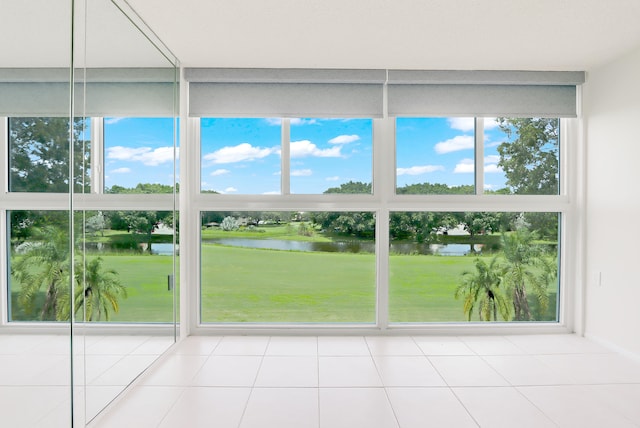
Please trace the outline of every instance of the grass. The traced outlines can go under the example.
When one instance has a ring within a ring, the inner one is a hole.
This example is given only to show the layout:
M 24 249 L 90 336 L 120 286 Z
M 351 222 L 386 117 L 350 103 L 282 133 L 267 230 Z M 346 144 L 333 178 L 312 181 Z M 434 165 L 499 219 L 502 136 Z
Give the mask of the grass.
M 209 228 L 203 228 L 201 231 L 201 236 L 204 241 L 208 240 L 230 238 L 259 239 L 270 239 L 291 240 L 311 242 L 332 242 L 331 237 L 315 232 L 310 237 L 296 233 L 299 223 L 288 223 L 284 224 L 263 225 L 256 227 L 243 227 L 234 231 L 225 231 L 217 227 Z
M 202 269 L 201 310 L 203 322 L 346 322 L 375 323 L 376 281 L 375 254 L 303 252 L 255 249 L 202 244 Z M 453 297 L 463 271 L 473 270 L 475 257 L 443 256 L 390 255 L 389 313 L 391 322 L 456 322 L 467 321 L 462 309 L 462 301 Z M 138 253 L 109 253 L 102 256 L 105 269 L 114 269 L 127 287 L 128 297 L 120 301 L 120 311 L 112 315 L 112 322 L 171 322 L 173 317 L 173 293 L 167 290 L 167 276 L 172 270 L 172 258 Z M 16 304 L 17 288 L 12 291 L 13 320 L 29 319 Z M 551 306 L 545 319 L 555 319 L 555 292 L 550 296 Z

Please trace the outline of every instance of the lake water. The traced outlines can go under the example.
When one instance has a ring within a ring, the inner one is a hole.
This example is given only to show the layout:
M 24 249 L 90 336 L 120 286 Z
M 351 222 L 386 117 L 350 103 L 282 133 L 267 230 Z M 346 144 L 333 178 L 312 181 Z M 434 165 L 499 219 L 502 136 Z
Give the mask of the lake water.
M 286 251 L 327 252 L 368 253 L 375 253 L 375 246 L 374 242 L 360 241 L 307 242 L 285 240 L 265 239 L 221 238 L 223 239 L 208 240 L 202 241 L 207 243 L 230 246 L 263 249 L 272 249 Z M 459 256 L 467 255 L 471 250 L 471 244 L 431 244 L 409 243 L 392 243 L 389 250 L 393 253 L 402 254 L 442 255 Z M 482 245 L 475 244 L 475 252 L 480 252 Z

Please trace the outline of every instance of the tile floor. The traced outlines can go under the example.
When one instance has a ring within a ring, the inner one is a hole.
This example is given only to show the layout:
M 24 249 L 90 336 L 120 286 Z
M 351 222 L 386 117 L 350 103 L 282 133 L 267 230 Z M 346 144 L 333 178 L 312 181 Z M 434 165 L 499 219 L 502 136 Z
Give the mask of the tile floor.
M 267 428 L 308 427 L 338 428 L 443 427 L 640 427 L 640 363 L 574 335 L 530 335 L 524 336 L 444 337 L 409 336 L 397 337 L 190 337 L 171 350 L 91 424 L 91 428 L 120 427 L 196 428 L 201 427 Z
M 71 366 L 70 357 L 71 341 L 67 335 L 0 335 L 0 427 L 15 428 L 31 427 L 54 428 L 71 427 L 71 397 L 70 378 Z M 75 412 L 79 420 L 92 419 L 162 354 L 172 345 L 172 338 L 143 336 L 79 336 L 73 339 L 76 356 L 74 374 L 75 393 L 76 401 Z

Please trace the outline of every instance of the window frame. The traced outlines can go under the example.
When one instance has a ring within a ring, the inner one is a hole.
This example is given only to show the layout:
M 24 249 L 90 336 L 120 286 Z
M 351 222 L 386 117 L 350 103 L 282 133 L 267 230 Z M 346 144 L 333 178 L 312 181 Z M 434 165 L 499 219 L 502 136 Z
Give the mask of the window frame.
M 181 247 L 181 255 L 194 254 L 193 258 L 188 257 L 183 269 L 195 269 L 196 275 L 189 279 L 189 330 L 193 333 L 221 332 L 240 333 L 261 331 L 278 332 L 321 332 L 338 330 L 343 333 L 367 331 L 372 333 L 397 332 L 404 334 L 411 332 L 425 333 L 439 331 L 455 334 L 482 333 L 560 332 L 573 331 L 575 310 L 576 282 L 579 266 L 579 255 L 572 255 L 567 248 L 576 248 L 579 228 L 574 194 L 578 162 L 571 148 L 578 145 L 579 119 L 560 118 L 559 155 L 559 195 L 495 195 L 483 193 L 484 160 L 483 133 L 483 117 L 476 117 L 475 146 L 476 193 L 472 195 L 396 195 L 395 117 L 373 118 L 373 171 L 371 195 L 308 194 L 254 195 L 224 195 L 200 194 L 198 180 L 197 195 L 188 187 L 183 195 L 186 202 L 181 205 L 190 223 L 199 224 L 200 211 L 271 211 L 298 210 L 321 211 L 373 211 L 377 217 L 376 226 L 376 321 L 373 327 L 353 324 L 335 325 L 316 324 L 312 325 L 260 324 L 202 323 L 200 319 L 200 240 L 199 227 L 181 231 L 189 248 Z M 477 323 L 425 323 L 407 324 L 389 323 L 389 214 L 393 211 L 427 211 L 556 212 L 561 215 L 559 236 L 558 317 L 557 322 L 497 323 L 489 325 Z M 181 154 L 183 162 L 200 165 L 199 118 L 188 118 L 187 142 Z
M 9 243 L 7 213 L 16 210 L 27 210 L 40 211 L 57 210 L 68 211 L 70 207 L 70 193 L 13 192 L 8 190 L 8 178 L 9 170 L 8 159 L 9 141 L 8 116 L 0 116 L 0 151 L 4 154 L 0 158 L 0 234 L 3 243 L 0 247 L 0 274 L 4 280 L 0 291 L 0 329 L 15 329 L 21 331 L 38 328 L 43 325 L 55 332 L 68 332 L 68 326 L 49 322 L 25 322 L 9 320 L 8 296 L 9 278 Z M 102 178 L 100 187 L 92 186 L 91 193 L 72 193 L 72 206 L 74 211 L 124 210 L 133 211 L 178 211 L 178 196 L 175 191 L 171 194 L 104 194 L 104 182 Z M 91 123 L 91 179 L 100 172 L 104 173 L 103 163 L 104 159 L 103 125 L 104 117 L 86 117 Z M 173 322 L 155 324 L 141 323 L 114 323 L 86 326 L 94 331 L 106 332 L 126 328 L 133 334 L 173 331 Z M 178 147 L 178 136 L 174 134 L 176 147 Z M 177 158 L 174 167 L 174 175 L 177 170 Z M 178 316 L 174 307 L 174 319 Z M 175 272 L 179 272 L 176 262 Z

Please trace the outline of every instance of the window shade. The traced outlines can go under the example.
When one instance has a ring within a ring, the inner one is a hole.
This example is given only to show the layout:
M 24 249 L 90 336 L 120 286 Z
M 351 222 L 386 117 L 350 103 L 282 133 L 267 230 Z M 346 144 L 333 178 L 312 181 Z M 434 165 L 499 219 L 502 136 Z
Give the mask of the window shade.
M 390 70 L 388 82 L 388 114 L 392 116 L 449 116 L 479 116 L 542 117 L 577 117 L 576 97 L 576 86 L 583 83 L 585 79 L 584 72 L 543 72 L 521 71 L 426 71 Z
M 177 105 L 176 86 L 173 80 L 175 75 L 173 69 L 80 69 L 75 72 L 74 116 L 119 116 L 170 117 L 175 115 L 174 104 Z M 0 69 L 0 116 L 70 116 L 69 93 L 69 69 Z
M 244 117 L 367 117 L 373 118 L 382 117 L 383 111 L 383 87 L 386 76 L 385 70 L 279 69 L 185 69 L 185 77 L 189 82 L 189 116 Z

